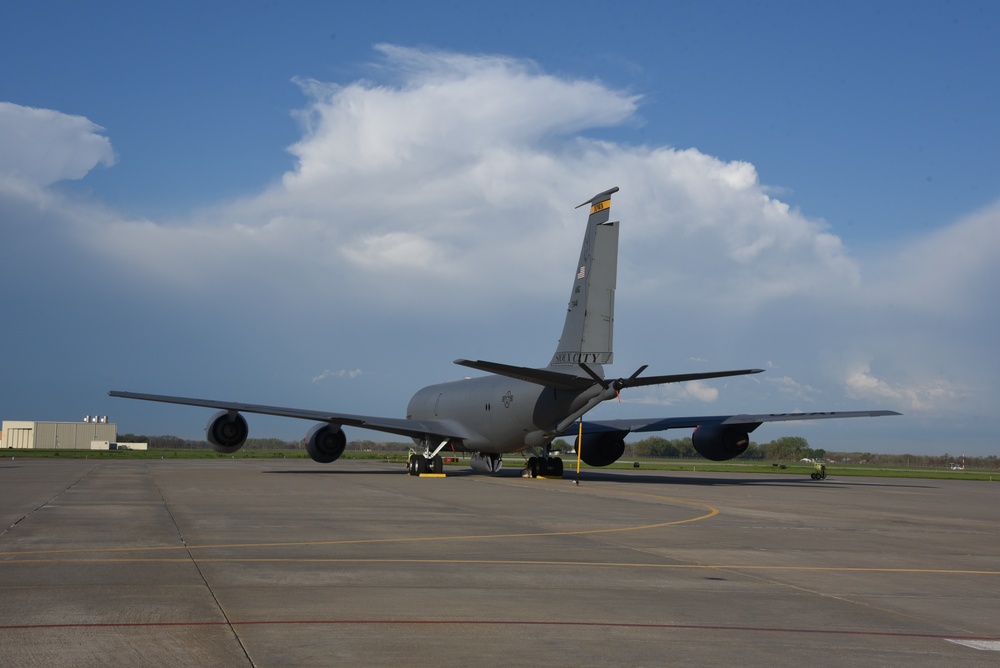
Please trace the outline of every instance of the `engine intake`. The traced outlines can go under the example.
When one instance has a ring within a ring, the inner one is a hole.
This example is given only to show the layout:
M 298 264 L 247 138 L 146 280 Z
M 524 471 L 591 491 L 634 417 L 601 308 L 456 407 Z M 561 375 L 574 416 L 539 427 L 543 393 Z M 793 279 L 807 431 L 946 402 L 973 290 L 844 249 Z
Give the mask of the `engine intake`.
M 724 426 L 720 424 L 699 425 L 692 434 L 692 444 L 695 450 L 707 459 L 715 461 L 723 461 L 732 459 L 741 455 L 746 451 L 750 443 L 748 430 L 744 426 Z
M 212 446 L 215 451 L 222 454 L 232 454 L 239 450 L 245 443 L 248 437 L 249 429 L 246 419 L 239 413 L 223 410 L 212 416 L 205 429 L 206 439 Z
M 606 432 L 600 433 L 584 434 L 582 448 L 578 437 L 576 446 L 583 462 L 592 467 L 601 467 L 610 465 L 619 459 L 624 453 L 625 444 L 624 440 L 625 432 Z
M 345 434 L 340 426 L 335 424 L 324 423 L 314 426 L 307 435 L 305 441 L 306 449 L 311 458 L 318 463 L 332 463 L 340 457 L 345 450 L 347 442 Z

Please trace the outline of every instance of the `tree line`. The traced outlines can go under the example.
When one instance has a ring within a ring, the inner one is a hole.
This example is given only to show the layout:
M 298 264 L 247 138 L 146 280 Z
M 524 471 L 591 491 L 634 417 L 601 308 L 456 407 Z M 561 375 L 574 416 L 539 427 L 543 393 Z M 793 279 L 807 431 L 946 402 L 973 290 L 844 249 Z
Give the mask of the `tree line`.
M 211 449 L 211 444 L 204 440 L 185 439 L 170 435 L 160 435 L 150 436 L 138 434 L 122 433 L 117 436 L 118 442 L 125 443 L 146 443 L 149 449 L 180 450 L 194 450 Z M 291 442 L 275 438 L 248 439 L 242 449 L 251 450 L 266 450 L 271 451 L 304 450 L 304 445 L 301 441 Z
M 118 442 L 127 443 L 146 443 L 149 449 L 180 450 L 198 450 L 211 449 L 211 444 L 204 440 L 186 439 L 170 435 L 159 435 L 151 436 L 128 433 L 122 433 L 117 436 Z M 249 451 L 305 451 L 304 441 L 287 441 L 276 438 L 249 438 L 242 449 Z M 397 442 L 376 442 L 369 440 L 352 441 L 347 444 L 347 451 L 390 452 L 406 451 L 411 445 L 407 443 Z
M 746 451 L 736 459 L 750 461 L 797 461 L 804 458 L 815 459 L 824 459 L 828 453 L 822 448 L 812 449 L 805 438 L 796 436 L 785 436 L 763 444 L 751 442 Z M 625 458 L 660 458 L 701 459 L 701 455 L 694 449 L 691 437 L 686 437 L 670 440 L 655 435 L 642 440 L 626 444 Z
M 805 438 L 797 436 L 786 436 L 761 444 L 752 442 L 737 461 L 758 461 L 791 462 L 807 459 L 827 462 L 879 466 L 931 468 L 946 468 L 957 466 L 979 469 L 1000 469 L 1000 459 L 996 456 L 979 457 L 946 454 L 940 455 L 878 454 L 866 452 L 828 452 L 821 448 L 811 448 Z M 691 437 L 667 439 L 657 435 L 642 440 L 626 443 L 623 460 L 656 458 L 673 459 L 704 459 L 694 450 Z M 212 448 L 205 440 L 191 440 L 168 435 L 152 436 L 125 433 L 117 435 L 119 442 L 147 443 L 150 449 L 178 450 L 191 449 L 199 450 Z M 300 451 L 305 449 L 303 441 L 287 441 L 275 438 L 248 439 L 243 449 L 249 451 Z M 350 452 L 404 452 L 413 446 L 406 442 L 381 442 L 369 440 L 349 441 L 346 450 Z M 565 455 L 573 451 L 572 442 L 558 438 L 552 445 Z
M 786 436 L 761 444 L 752 442 L 737 461 L 798 461 L 805 459 L 823 462 L 881 466 L 931 468 L 943 468 L 960 467 L 991 470 L 1000 468 L 1000 459 L 995 455 L 982 457 L 950 454 L 946 452 L 942 455 L 876 454 L 865 452 L 829 452 L 821 448 L 811 448 L 805 438 L 796 436 Z M 627 443 L 624 458 L 661 458 L 698 459 L 702 458 L 694 449 L 690 437 L 669 440 L 658 436 L 653 436 L 637 442 Z

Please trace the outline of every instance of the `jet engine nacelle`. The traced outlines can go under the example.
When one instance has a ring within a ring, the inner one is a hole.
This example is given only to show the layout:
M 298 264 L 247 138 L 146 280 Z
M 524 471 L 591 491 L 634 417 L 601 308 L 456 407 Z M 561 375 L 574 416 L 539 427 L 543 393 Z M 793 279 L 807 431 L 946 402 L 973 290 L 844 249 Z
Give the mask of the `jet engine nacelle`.
M 497 473 L 502 467 L 502 459 L 501 454 L 473 452 L 470 461 L 470 465 L 472 469 L 480 472 L 491 473 Z
M 723 461 L 732 459 L 744 453 L 748 447 L 750 442 L 748 432 L 745 428 L 718 424 L 699 425 L 692 434 L 692 444 L 695 450 L 707 459 L 715 461 Z
M 576 446 L 583 462 L 592 467 L 601 467 L 610 465 L 619 459 L 624 453 L 625 444 L 624 437 L 627 432 L 605 432 L 601 433 L 584 434 L 582 448 L 578 437 Z
M 232 454 L 239 450 L 244 444 L 248 438 L 249 430 L 246 419 L 239 412 L 222 410 L 213 415 L 205 429 L 206 439 L 212 446 L 215 451 L 222 454 Z
M 345 434 L 340 426 L 335 424 L 324 423 L 314 426 L 307 435 L 305 441 L 306 449 L 311 458 L 318 463 L 331 463 L 339 458 L 345 450 L 347 442 Z

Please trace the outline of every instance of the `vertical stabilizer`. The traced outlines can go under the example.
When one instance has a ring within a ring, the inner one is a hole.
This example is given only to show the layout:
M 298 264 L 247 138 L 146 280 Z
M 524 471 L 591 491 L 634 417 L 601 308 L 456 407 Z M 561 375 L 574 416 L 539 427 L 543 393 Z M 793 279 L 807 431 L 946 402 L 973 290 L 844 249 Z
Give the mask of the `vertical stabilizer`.
M 616 286 L 619 222 L 609 222 L 611 196 L 620 189 L 615 187 L 595 196 L 578 207 L 590 205 L 590 212 L 579 261 L 574 270 L 575 275 L 562 335 L 550 366 L 589 364 L 611 364 L 613 360 L 614 295 Z

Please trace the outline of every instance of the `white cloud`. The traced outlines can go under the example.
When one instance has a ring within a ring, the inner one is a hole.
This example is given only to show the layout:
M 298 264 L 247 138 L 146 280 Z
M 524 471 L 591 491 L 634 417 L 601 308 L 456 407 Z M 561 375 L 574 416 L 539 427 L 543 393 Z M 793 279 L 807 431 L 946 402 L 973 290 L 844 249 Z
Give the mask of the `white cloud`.
M 908 244 L 899 255 L 879 267 L 872 295 L 881 302 L 896 305 L 916 312 L 942 317 L 982 309 L 985 315 L 996 316 L 997 310 L 988 307 L 995 301 L 996 287 L 1000 282 L 1000 216 L 1000 201 Z
M 312 378 L 312 382 L 318 383 L 331 378 L 344 378 L 353 379 L 362 375 L 362 370 L 360 369 L 346 370 L 348 369 L 342 369 L 335 371 L 328 369 L 326 369 L 318 375 Z
M 407 304 L 431 290 L 470 306 L 502 274 L 510 294 L 557 283 L 581 222 L 574 204 L 611 185 L 621 185 L 624 193 L 614 204 L 627 224 L 630 261 L 643 268 L 649 288 L 661 293 L 685 282 L 684 300 L 740 310 L 793 294 L 828 292 L 831 285 L 858 284 L 858 268 L 821 223 L 808 219 L 766 194 L 751 163 L 726 162 L 691 149 L 635 147 L 577 137 L 577 131 L 634 121 L 640 97 L 587 80 L 563 79 L 539 72 L 533 64 L 502 57 L 472 56 L 381 46 L 390 83 L 362 81 L 341 85 L 301 81 L 310 102 L 300 114 L 304 136 L 290 148 L 298 163 L 278 184 L 256 197 L 208 211 L 187 223 L 117 228 L 101 244 L 124 261 L 152 253 L 157 271 L 174 272 L 177 283 L 193 285 L 246 268 L 298 259 L 296 283 L 352 284 L 352 292 L 374 306 Z M 254 284 L 264 276 L 256 270 L 247 280 Z M 651 265 L 665 270 L 651 275 Z
M 690 381 L 684 384 L 684 396 L 690 397 L 699 401 L 709 403 L 717 401 L 719 395 L 719 391 L 717 387 L 710 387 L 703 381 Z
M 539 72 L 532 63 L 499 56 L 473 56 L 382 45 L 376 47 L 385 58 L 384 75 L 399 82 L 393 85 L 360 81 L 342 86 L 310 80 L 298 80 L 312 102 L 299 114 L 305 137 L 290 149 L 300 162 L 296 171 L 285 176 L 285 187 L 299 193 L 318 187 L 322 196 L 335 176 L 356 183 L 365 182 L 374 172 L 380 180 L 394 173 L 411 178 L 419 177 L 421 191 L 432 195 L 436 187 L 475 185 L 476 174 L 468 173 L 464 183 L 441 183 L 442 177 L 450 180 L 498 149 L 532 148 L 547 137 L 568 136 L 582 129 L 618 124 L 635 112 L 638 97 L 610 90 L 597 82 L 561 79 Z
M 27 107 L 7 102 L 0 102 L 0 165 L 0 178 L 12 179 L 38 186 L 47 186 L 61 180 L 81 179 L 97 165 L 111 166 L 115 161 L 114 152 L 108 138 L 98 133 L 104 129 L 83 117 L 65 114 L 54 110 Z
M 845 387 L 848 395 L 856 398 L 880 401 L 887 401 L 894 405 L 914 412 L 945 412 L 949 409 L 954 409 L 957 401 L 964 398 L 969 392 L 947 386 L 946 382 L 939 380 L 934 384 L 892 384 L 872 374 L 869 366 L 865 365 L 850 372 L 845 381 Z
M 788 376 L 765 376 L 764 381 L 777 389 L 781 394 L 790 396 L 799 399 L 810 399 L 816 394 L 817 390 L 807 384 L 803 384 Z
M 645 396 L 625 395 L 622 399 L 624 403 L 657 406 L 669 406 L 691 401 L 702 403 L 712 403 L 717 401 L 719 397 L 719 387 L 712 386 L 704 381 L 696 380 L 683 383 L 666 385 L 658 388 L 650 388 Z
M 690 303 L 716 302 L 721 307 L 743 311 L 787 295 L 828 293 L 833 286 L 858 284 L 858 268 L 822 223 L 807 218 L 765 193 L 753 164 L 726 162 L 691 149 L 623 145 L 585 139 L 578 131 L 636 121 L 640 97 L 593 81 L 561 78 L 540 72 L 534 64 L 499 56 L 471 56 L 382 45 L 384 82 L 358 81 L 342 85 L 306 80 L 299 82 L 310 101 L 299 114 L 304 136 L 289 149 L 298 162 L 280 181 L 261 195 L 199 213 L 187 222 L 127 224 L 110 228 L 99 245 L 125 263 L 137 257 L 176 284 L 194 286 L 243 272 L 243 281 L 265 292 L 286 287 L 258 267 L 297 263 L 287 280 L 298 286 L 351 284 L 352 301 L 404 308 L 430 291 L 466 308 L 486 304 L 481 295 L 502 276 L 507 296 L 544 287 L 562 294 L 563 265 L 571 261 L 581 220 L 574 204 L 614 184 L 624 188 L 614 211 L 628 224 L 622 242 L 632 264 L 643 268 L 644 289 Z
M 400 231 L 364 237 L 358 240 L 357 244 L 344 250 L 345 256 L 355 265 L 375 270 L 398 267 L 433 270 L 434 266 L 439 266 L 439 260 L 444 259 L 442 249 L 426 239 L 410 233 Z

